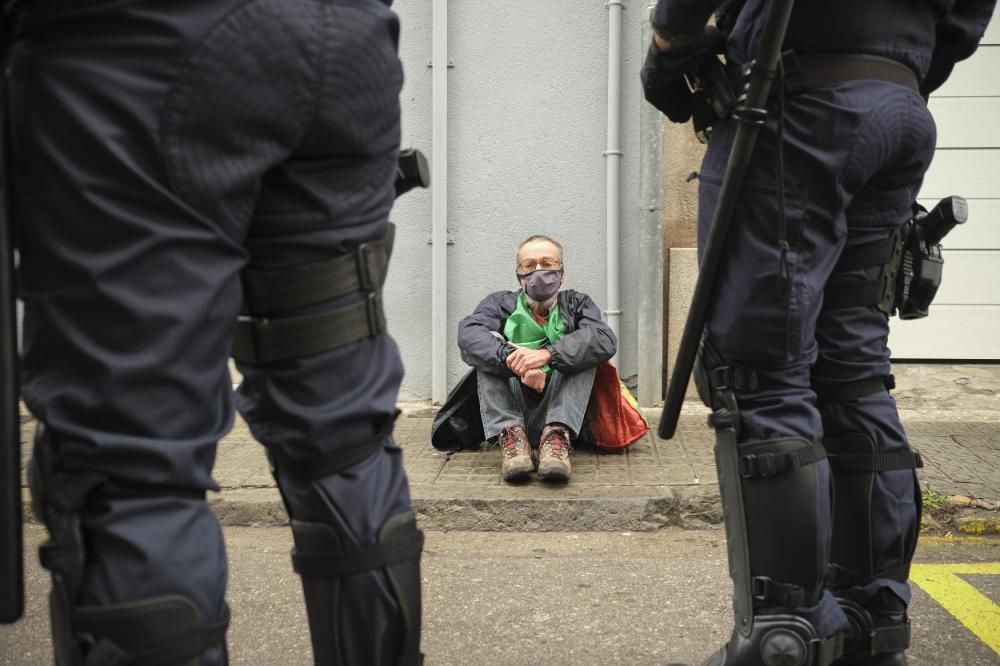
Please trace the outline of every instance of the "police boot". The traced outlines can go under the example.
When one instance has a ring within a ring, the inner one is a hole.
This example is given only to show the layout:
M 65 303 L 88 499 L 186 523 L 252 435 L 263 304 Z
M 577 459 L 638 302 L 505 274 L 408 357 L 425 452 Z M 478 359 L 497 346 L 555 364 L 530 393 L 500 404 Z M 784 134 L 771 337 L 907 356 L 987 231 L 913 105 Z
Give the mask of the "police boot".
M 229 622 L 228 609 L 219 623 L 203 624 L 193 600 L 181 595 L 166 595 L 120 604 L 80 605 L 79 598 L 86 566 L 87 551 L 80 513 L 89 498 L 98 497 L 107 481 L 103 476 L 94 474 L 68 474 L 60 471 L 56 439 L 39 424 L 29 474 L 32 506 L 37 518 L 45 524 L 50 537 L 39 548 L 40 562 L 51 574 L 52 586 L 49 599 L 54 661 L 57 666 L 115 666 L 129 664 L 153 666 L 198 666 L 204 652 L 218 644 L 222 662 L 226 661 L 224 637 Z
M 910 643 L 910 626 L 904 602 L 889 590 L 883 588 L 877 595 L 863 605 L 841 598 L 836 599 L 848 617 L 849 625 L 845 634 L 844 656 L 835 664 L 873 666 L 904 666 L 908 663 L 904 654 Z

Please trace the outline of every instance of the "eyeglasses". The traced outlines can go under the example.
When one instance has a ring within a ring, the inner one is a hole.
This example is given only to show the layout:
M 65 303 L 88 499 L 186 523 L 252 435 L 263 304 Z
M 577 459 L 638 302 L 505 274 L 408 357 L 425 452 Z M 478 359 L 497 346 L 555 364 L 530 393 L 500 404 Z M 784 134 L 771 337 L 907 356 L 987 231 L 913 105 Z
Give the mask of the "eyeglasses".
M 561 261 L 551 257 L 543 257 L 540 259 L 529 258 L 522 261 L 518 264 L 518 270 L 521 274 L 525 274 L 533 272 L 538 268 L 545 270 L 556 270 L 561 268 Z

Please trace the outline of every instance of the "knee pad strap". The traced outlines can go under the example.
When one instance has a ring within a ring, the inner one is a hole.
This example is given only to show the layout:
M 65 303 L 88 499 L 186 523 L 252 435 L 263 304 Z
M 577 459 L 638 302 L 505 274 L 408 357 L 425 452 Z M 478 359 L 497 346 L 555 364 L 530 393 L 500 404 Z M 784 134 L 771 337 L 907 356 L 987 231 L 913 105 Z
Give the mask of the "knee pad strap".
M 694 378 L 699 397 L 706 406 L 714 410 L 709 419 L 710 425 L 717 429 L 732 426 L 739 437 L 740 422 L 738 406 L 735 396 L 735 391 L 753 391 L 759 389 L 759 373 L 751 368 L 728 363 L 703 336 L 700 343 L 696 362 L 693 369 Z
M 77 606 L 72 611 L 74 637 L 84 665 L 175 666 L 196 666 L 199 662 L 199 656 L 207 649 L 223 641 L 229 622 L 228 606 L 221 621 L 209 624 L 200 624 L 198 610 L 189 598 L 179 595 L 167 595 L 135 602 L 103 606 Z

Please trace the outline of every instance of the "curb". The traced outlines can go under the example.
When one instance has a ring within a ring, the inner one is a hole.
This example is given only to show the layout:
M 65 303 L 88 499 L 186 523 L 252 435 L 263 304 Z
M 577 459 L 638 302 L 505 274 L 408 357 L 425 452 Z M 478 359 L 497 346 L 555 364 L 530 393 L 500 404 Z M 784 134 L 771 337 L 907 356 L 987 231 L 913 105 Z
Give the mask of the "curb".
M 695 529 L 722 524 L 718 497 L 704 496 L 685 498 L 674 495 L 669 497 L 641 498 L 547 499 L 487 500 L 479 499 L 414 499 L 413 504 L 422 528 L 440 531 L 538 532 L 653 532 L 665 527 Z
M 703 529 L 721 525 L 722 519 L 719 495 L 710 493 L 688 494 L 675 492 L 668 496 L 623 498 L 515 499 L 447 498 L 414 498 L 412 503 L 422 529 L 438 531 L 540 532 L 591 531 L 618 531 L 651 532 L 666 527 L 679 527 L 685 529 Z M 223 526 L 243 526 L 260 527 L 283 526 L 288 524 L 287 515 L 276 488 L 242 488 L 226 490 L 209 498 L 209 505 Z M 38 524 L 26 503 L 23 512 L 25 523 Z
M 413 497 L 412 504 L 422 528 L 437 531 L 517 532 L 652 532 L 668 527 L 687 529 L 719 529 L 722 524 L 721 500 L 717 490 L 707 489 L 696 491 L 671 489 L 668 494 L 648 497 L 524 498 Z M 222 526 L 266 527 L 287 526 L 288 518 L 277 489 L 273 487 L 232 488 L 210 495 L 208 503 Z M 945 506 L 925 507 L 920 532 L 930 534 L 952 531 L 971 536 L 1000 536 L 1000 512 L 952 502 Z M 21 507 L 25 524 L 39 524 L 31 510 L 29 499 L 25 497 Z

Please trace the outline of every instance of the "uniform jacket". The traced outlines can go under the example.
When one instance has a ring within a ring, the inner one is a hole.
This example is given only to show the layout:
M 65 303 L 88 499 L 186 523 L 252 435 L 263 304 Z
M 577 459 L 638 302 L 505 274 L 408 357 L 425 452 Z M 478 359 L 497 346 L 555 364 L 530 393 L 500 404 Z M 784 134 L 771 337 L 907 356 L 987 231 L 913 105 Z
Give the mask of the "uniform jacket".
M 451 392 L 432 424 L 432 443 L 438 449 L 477 448 L 484 439 L 478 401 L 476 372 L 487 372 L 501 376 L 513 377 L 514 373 L 506 366 L 506 358 L 514 350 L 503 337 L 504 324 L 516 307 L 519 291 L 501 291 L 489 295 L 480 302 L 473 312 L 459 323 L 458 343 L 462 357 L 472 368 Z M 618 343 L 610 327 L 602 320 L 600 310 L 588 295 L 571 289 L 559 291 L 558 308 L 567 332 L 561 338 L 547 347 L 551 354 L 550 368 L 566 374 L 571 374 L 592 368 L 614 356 Z

